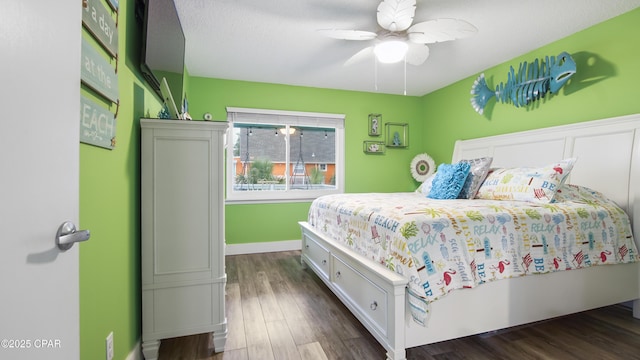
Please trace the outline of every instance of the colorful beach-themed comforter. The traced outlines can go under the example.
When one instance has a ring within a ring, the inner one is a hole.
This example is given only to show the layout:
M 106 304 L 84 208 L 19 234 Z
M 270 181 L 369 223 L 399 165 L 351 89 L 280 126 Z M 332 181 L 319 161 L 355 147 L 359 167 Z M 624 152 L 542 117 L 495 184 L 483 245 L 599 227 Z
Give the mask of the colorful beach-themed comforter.
M 415 320 L 424 324 L 428 315 L 428 304 L 456 289 L 472 288 L 486 282 L 532 274 L 540 274 L 607 264 L 635 262 L 639 259 L 628 216 L 619 206 L 599 193 L 584 187 L 565 185 L 558 191 L 554 204 L 536 204 L 518 201 L 490 200 L 429 200 L 419 193 L 381 193 L 329 195 L 316 199 L 311 206 L 307 220 L 312 226 L 332 239 L 408 278 L 411 310 Z

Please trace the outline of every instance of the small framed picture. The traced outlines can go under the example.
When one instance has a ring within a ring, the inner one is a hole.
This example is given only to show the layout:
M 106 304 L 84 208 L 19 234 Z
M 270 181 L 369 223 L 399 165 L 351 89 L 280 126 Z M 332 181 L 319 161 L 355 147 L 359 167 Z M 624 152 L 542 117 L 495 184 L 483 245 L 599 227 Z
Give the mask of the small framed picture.
M 384 154 L 385 152 L 386 147 L 383 141 L 364 141 L 363 144 L 363 151 L 368 154 Z
M 380 114 L 369 114 L 368 117 L 368 132 L 369 136 L 380 136 L 381 134 L 382 120 L 382 115 Z
M 385 123 L 386 131 L 386 146 L 396 148 L 404 148 L 408 147 L 409 143 L 408 130 L 408 123 Z

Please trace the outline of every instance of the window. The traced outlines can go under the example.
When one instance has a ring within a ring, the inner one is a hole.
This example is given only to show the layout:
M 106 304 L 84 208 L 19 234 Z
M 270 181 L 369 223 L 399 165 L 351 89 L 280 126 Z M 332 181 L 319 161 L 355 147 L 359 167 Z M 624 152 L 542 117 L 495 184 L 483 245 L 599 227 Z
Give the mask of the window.
M 228 107 L 227 112 L 230 129 L 227 135 L 227 177 L 226 196 L 228 202 L 248 202 L 310 200 L 325 194 L 344 192 L 344 115 L 237 108 Z

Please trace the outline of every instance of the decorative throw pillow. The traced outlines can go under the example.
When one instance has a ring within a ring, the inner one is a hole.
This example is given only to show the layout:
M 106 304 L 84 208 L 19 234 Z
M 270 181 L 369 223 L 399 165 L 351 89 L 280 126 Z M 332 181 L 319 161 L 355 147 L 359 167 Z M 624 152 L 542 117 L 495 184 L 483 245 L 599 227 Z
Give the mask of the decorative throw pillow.
M 492 169 L 481 186 L 475 198 L 494 200 L 514 200 L 531 202 L 536 203 L 548 203 L 553 202 L 553 199 L 558 189 L 564 182 L 575 164 L 576 158 L 570 158 L 539 168 L 502 168 Z
M 425 196 L 428 195 L 432 187 L 432 183 L 434 178 L 435 178 L 435 173 L 431 175 L 416 189 L 415 193 L 423 193 Z
M 460 199 L 473 199 L 481 185 L 487 176 L 493 159 L 492 157 L 483 157 L 481 158 L 466 160 L 462 160 L 459 162 L 465 162 L 470 164 L 470 171 L 466 180 L 458 197 Z
M 427 197 L 434 199 L 456 199 L 458 196 L 464 184 L 469 173 L 470 165 L 467 163 L 460 162 L 455 164 L 441 164 L 439 165 L 435 176 L 433 180 L 431 189 Z

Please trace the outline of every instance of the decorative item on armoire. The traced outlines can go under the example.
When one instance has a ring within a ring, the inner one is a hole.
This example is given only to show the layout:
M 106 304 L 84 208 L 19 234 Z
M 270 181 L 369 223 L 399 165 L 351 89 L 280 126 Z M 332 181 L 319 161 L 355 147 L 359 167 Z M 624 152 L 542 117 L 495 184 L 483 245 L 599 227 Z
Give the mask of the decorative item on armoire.
M 163 99 L 164 104 L 167 108 L 170 115 L 170 119 L 183 119 L 181 113 L 179 112 L 174 99 L 166 78 L 164 76 L 160 83 L 160 89 Z
M 170 119 L 171 117 L 167 104 L 165 103 L 160 110 L 157 115 L 159 119 Z
M 186 94 L 185 93 L 183 100 L 181 108 L 182 119 L 187 120 L 192 120 L 192 118 L 188 111 L 188 102 Z
M 535 59 L 533 63 L 521 62 L 517 74 L 511 66 L 506 84 L 501 82 L 494 91 L 489 88 L 485 79 L 484 73 L 480 74 L 472 86 L 471 92 L 473 96 L 470 101 L 475 111 L 482 115 L 487 102 L 493 97 L 503 103 L 511 103 L 517 107 L 525 106 L 534 101 L 544 97 L 547 92 L 554 94 L 567 82 L 576 71 L 576 64 L 572 57 L 566 52 L 561 52 L 557 57 L 547 56 L 543 59 Z

